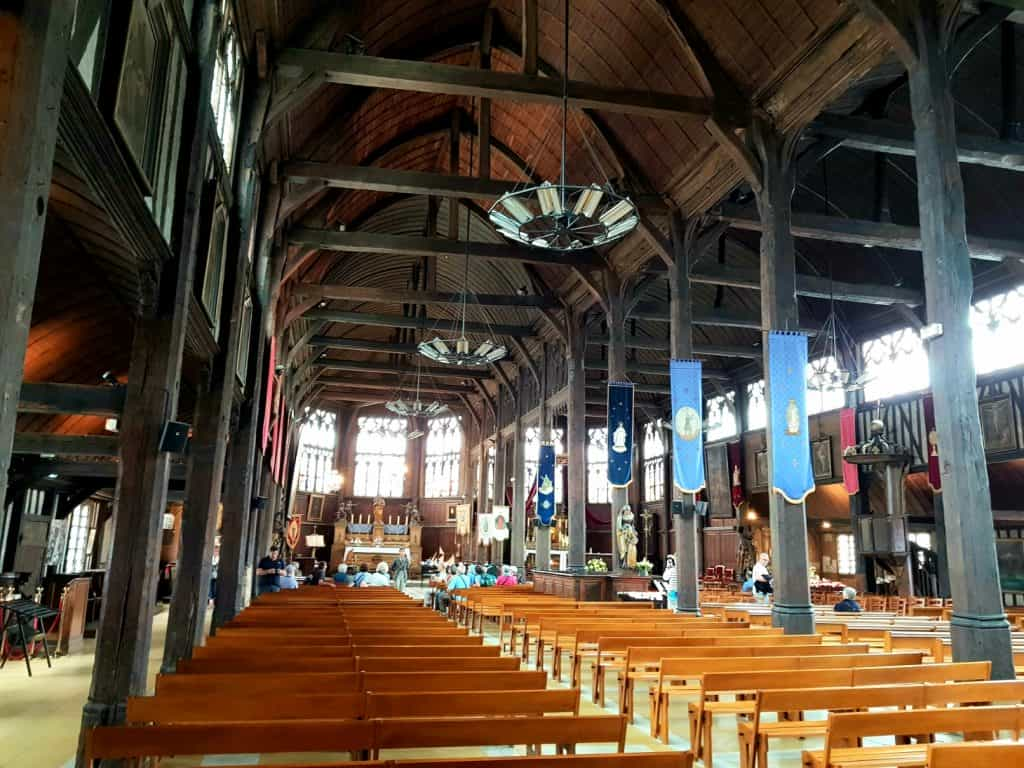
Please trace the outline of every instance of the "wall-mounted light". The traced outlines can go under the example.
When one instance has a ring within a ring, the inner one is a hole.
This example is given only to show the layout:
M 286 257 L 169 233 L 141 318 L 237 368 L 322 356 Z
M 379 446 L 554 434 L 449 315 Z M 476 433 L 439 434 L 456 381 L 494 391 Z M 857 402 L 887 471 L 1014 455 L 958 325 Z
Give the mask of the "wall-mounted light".
M 758 514 L 755 510 L 751 509 L 746 512 L 746 520 L 751 521 L 756 521 L 760 518 Z
M 832 525 L 830 521 L 826 520 L 824 521 L 823 521 L 821 525 L 822 529 L 826 529 L 827 530 L 832 528 Z

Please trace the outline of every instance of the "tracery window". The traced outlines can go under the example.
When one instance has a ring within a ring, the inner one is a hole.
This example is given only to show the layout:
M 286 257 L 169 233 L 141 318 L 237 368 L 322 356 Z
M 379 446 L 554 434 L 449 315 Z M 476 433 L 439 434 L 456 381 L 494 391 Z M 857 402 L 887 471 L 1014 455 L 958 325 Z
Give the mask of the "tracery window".
M 527 427 L 524 433 L 525 456 L 524 467 L 525 487 L 528 493 L 534 482 L 538 471 L 540 442 L 540 427 Z M 555 486 L 555 500 L 556 504 L 563 502 L 564 498 L 563 494 L 565 467 L 556 465 L 554 482 Z M 556 456 L 564 453 L 564 429 L 557 428 L 551 430 L 551 434 Z
M 237 127 L 237 116 L 241 87 L 241 51 L 229 3 L 224 0 L 221 10 L 224 20 L 216 55 L 211 96 L 211 105 L 226 168 L 230 171 L 233 159 Z
M 334 456 L 337 437 L 336 413 L 328 411 L 308 409 L 300 431 L 297 465 L 297 482 L 299 491 L 314 493 L 325 493 L 337 490 L 336 475 L 334 467 Z
M 358 418 L 357 425 L 355 472 L 353 483 L 354 496 L 383 497 L 402 497 L 404 493 L 405 463 L 407 443 L 407 424 L 405 419 L 384 417 L 365 416 Z
M 929 374 L 927 353 L 919 336 L 913 329 L 905 328 L 864 343 L 861 348 L 864 365 L 864 375 L 867 379 L 864 390 L 865 401 L 881 400 L 907 393 L 928 389 L 929 385 Z
M 1022 325 L 1021 321 L 1024 316 L 1024 286 L 1019 286 L 1013 290 L 973 304 L 969 320 L 973 338 L 973 354 L 977 375 L 1024 364 L 1024 345 L 1020 344 Z
M 813 415 L 839 409 L 845 405 L 845 391 L 841 389 L 814 389 L 815 378 L 821 381 L 833 381 L 831 374 L 838 374 L 839 370 L 838 362 L 834 356 L 831 355 L 807 362 L 807 379 L 809 383 L 806 403 L 808 415 Z
M 644 501 L 655 501 L 664 499 L 665 485 L 665 457 L 666 451 L 662 428 L 659 423 L 649 422 L 645 425 L 643 446 L 644 468 Z
M 717 395 L 706 401 L 707 425 L 706 441 L 713 442 L 737 435 L 737 425 L 735 411 L 735 392 L 731 391 L 721 395 Z
M 96 522 L 96 512 L 95 505 L 89 502 L 77 505 L 71 514 L 65 553 L 63 573 L 79 573 L 91 567 L 91 554 L 95 538 Z
M 429 498 L 448 498 L 459 495 L 460 467 L 462 444 L 461 426 L 457 417 L 449 416 L 430 420 L 426 442 L 425 476 L 424 495 Z
M 487 497 L 493 505 L 494 499 L 495 465 L 496 449 L 493 444 L 488 446 L 487 455 L 487 472 L 486 476 L 487 492 Z
M 747 406 L 747 414 L 746 425 L 748 430 L 753 430 L 766 428 L 767 420 L 767 412 L 765 379 L 746 384 Z
M 587 502 L 592 503 L 609 503 L 609 487 L 607 473 L 608 452 L 607 447 L 607 427 L 588 428 L 587 453 Z
M 841 575 L 852 575 L 856 573 L 856 558 L 857 556 L 855 538 L 853 534 L 838 534 L 836 538 L 837 550 L 838 572 Z

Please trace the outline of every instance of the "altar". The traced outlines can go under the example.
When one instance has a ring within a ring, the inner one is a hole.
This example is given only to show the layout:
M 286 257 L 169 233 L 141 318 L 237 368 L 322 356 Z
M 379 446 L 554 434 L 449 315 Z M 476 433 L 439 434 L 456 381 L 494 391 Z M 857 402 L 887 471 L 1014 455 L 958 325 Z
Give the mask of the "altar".
M 372 570 L 381 562 L 385 562 L 390 566 L 403 550 L 408 549 L 410 561 L 410 577 L 419 577 L 422 548 L 421 542 L 422 524 L 415 506 L 403 505 L 401 511 L 388 512 L 384 498 L 378 498 L 374 500 L 371 514 L 352 514 L 352 501 L 340 503 L 336 522 L 330 562 L 334 568 L 341 563 L 357 567 L 365 563 Z

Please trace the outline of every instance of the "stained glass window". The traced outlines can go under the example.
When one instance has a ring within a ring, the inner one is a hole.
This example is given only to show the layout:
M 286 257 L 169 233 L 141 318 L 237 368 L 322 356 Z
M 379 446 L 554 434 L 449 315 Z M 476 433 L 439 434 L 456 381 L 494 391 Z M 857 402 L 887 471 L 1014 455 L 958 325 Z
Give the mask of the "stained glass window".
M 806 402 L 808 415 L 823 413 L 841 408 L 845 405 L 845 391 L 841 389 L 827 388 L 839 371 L 839 367 L 835 357 L 831 355 L 808 362 L 807 369 L 808 388 Z M 820 382 L 821 386 L 815 387 L 815 382 Z
M 973 354 L 977 374 L 983 374 L 1024 364 L 1024 345 L 1020 344 L 1021 332 L 1024 326 L 1021 321 L 1024 316 L 1024 285 L 1007 292 L 975 303 L 970 314 L 970 325 L 973 336 Z
M 373 497 L 379 496 L 395 498 L 404 496 L 404 481 L 406 470 L 407 426 L 405 418 L 367 417 L 358 418 L 357 427 L 355 474 L 353 484 L 353 495 Z
M 230 171 L 234 154 L 235 141 L 237 129 L 237 117 L 241 88 L 241 52 L 233 17 L 230 12 L 229 3 L 225 2 L 222 10 L 224 21 L 216 56 L 211 94 L 211 106 L 226 168 Z
M 737 424 L 735 414 L 735 392 L 730 391 L 722 395 L 717 395 L 706 401 L 707 426 L 706 441 L 711 442 L 728 438 L 737 435 Z
M 92 503 L 86 502 L 76 507 L 71 514 L 63 573 L 78 573 L 85 570 L 91 566 L 91 552 L 95 534 L 95 507 Z
M 527 427 L 524 433 L 525 439 L 524 443 L 525 453 L 524 467 L 525 487 L 528 493 L 535 480 L 538 469 L 540 441 L 540 427 Z M 565 467 L 556 465 L 554 482 L 555 486 L 555 503 L 562 503 L 564 499 L 563 494 Z M 551 429 L 551 434 L 556 456 L 565 453 L 564 440 L 564 429 Z
M 592 503 L 609 503 L 609 489 L 607 473 L 608 452 L 607 447 L 607 427 L 588 428 L 587 453 L 587 502 Z
M 839 575 L 852 575 L 856 573 L 856 560 L 857 554 L 856 550 L 855 537 L 851 534 L 838 534 L 836 537 L 837 549 L 838 571 Z
M 459 495 L 462 436 L 461 427 L 456 417 L 444 417 L 430 420 L 426 444 L 424 495 L 428 498 L 449 498 Z
M 643 446 L 644 468 L 644 501 L 656 501 L 664 498 L 665 487 L 665 457 L 666 451 L 663 430 L 659 423 L 650 422 L 645 425 Z
M 305 492 L 324 493 L 337 491 L 334 464 L 334 454 L 337 436 L 336 413 L 328 411 L 309 409 L 306 414 L 305 419 L 300 430 L 298 458 L 296 466 L 298 490 Z
M 864 343 L 861 348 L 866 382 L 863 395 L 866 401 L 880 400 L 911 392 L 926 390 L 930 385 L 927 353 L 919 336 L 913 329 L 905 328 Z
M 766 427 L 767 421 L 767 412 L 765 379 L 746 384 L 747 404 L 747 417 L 746 426 L 748 430 L 762 429 Z

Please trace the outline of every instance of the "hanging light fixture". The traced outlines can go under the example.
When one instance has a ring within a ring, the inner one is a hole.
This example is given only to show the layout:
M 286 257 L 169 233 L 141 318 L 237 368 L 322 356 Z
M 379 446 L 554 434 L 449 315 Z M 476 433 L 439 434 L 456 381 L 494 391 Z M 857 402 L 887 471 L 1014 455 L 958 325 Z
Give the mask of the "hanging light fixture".
M 459 336 L 454 338 L 444 338 L 437 336 L 430 340 L 420 342 L 417 347 L 420 354 L 433 361 L 448 365 L 464 367 L 477 367 L 497 362 L 507 356 L 507 348 L 498 342 L 488 339 L 478 343 L 472 342 L 466 337 L 466 321 L 469 290 L 469 260 L 470 216 L 467 211 L 465 237 L 466 247 L 464 258 L 464 278 L 460 307 Z M 471 138 L 470 165 L 470 176 L 472 176 L 472 161 L 473 155 Z M 485 314 L 484 319 L 490 330 L 490 326 Z
M 867 374 L 854 368 L 845 368 L 845 362 L 857 360 L 856 345 L 852 337 L 843 324 L 835 309 L 834 297 L 830 295 L 830 311 L 809 351 L 809 370 L 807 382 L 808 389 L 820 392 L 855 391 L 863 388 L 870 378 Z
M 608 180 L 605 184 L 569 185 L 566 179 L 566 147 L 568 102 L 569 30 L 569 0 L 565 0 L 565 23 L 562 83 L 562 113 L 560 178 L 558 184 L 548 182 L 507 193 L 497 200 L 489 210 L 489 219 L 506 238 L 534 247 L 564 251 L 580 250 L 612 242 L 632 231 L 639 222 L 638 210 L 629 198 L 617 192 Z
M 391 412 L 403 417 L 432 417 L 440 415 L 448 411 L 448 405 L 435 400 L 425 403 L 420 399 L 420 378 L 421 372 L 419 359 L 417 359 L 416 382 L 414 398 L 410 400 L 399 397 L 395 397 L 385 403 L 385 408 Z

